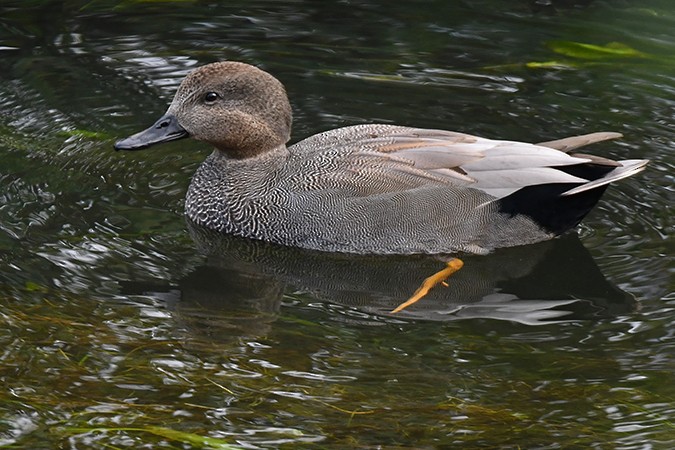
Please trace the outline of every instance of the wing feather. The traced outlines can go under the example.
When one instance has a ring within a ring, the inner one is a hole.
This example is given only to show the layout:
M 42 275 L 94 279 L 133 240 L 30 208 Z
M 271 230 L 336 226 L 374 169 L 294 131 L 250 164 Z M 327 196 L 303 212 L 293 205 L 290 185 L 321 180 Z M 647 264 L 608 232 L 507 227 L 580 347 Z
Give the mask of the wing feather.
M 538 143 L 537 145 L 556 149 L 567 153 L 571 150 L 588 145 L 599 142 L 621 138 L 624 135 L 614 132 L 597 132 L 584 135 L 574 136 L 552 141 Z
M 488 188 L 492 189 L 507 188 L 519 188 L 536 185 L 558 183 L 586 183 L 588 180 L 571 175 L 553 168 L 543 167 L 534 167 L 530 168 L 521 168 L 513 170 L 489 170 L 471 173 L 472 178 L 476 180 L 475 187 L 479 189 Z
M 486 139 L 462 133 L 440 130 L 411 128 L 386 125 L 368 126 L 356 126 L 339 130 L 353 160 L 348 165 L 349 176 L 344 172 L 333 181 L 358 186 L 366 178 L 370 180 L 388 180 L 387 186 L 372 186 L 372 192 L 378 192 L 383 189 L 409 189 L 435 183 L 472 187 L 500 199 L 528 186 L 563 183 L 572 185 L 564 195 L 570 195 L 588 190 L 631 175 L 643 168 L 646 162 L 640 161 L 617 162 L 605 158 L 578 153 L 568 154 L 572 150 L 593 143 L 621 137 L 619 133 L 605 132 L 576 136 L 535 144 L 511 141 Z M 594 181 L 567 173 L 583 173 L 576 170 L 565 170 L 565 167 L 585 164 L 616 167 L 600 179 Z M 365 166 L 372 166 L 373 170 L 364 169 L 363 161 L 369 161 Z M 325 143 L 334 145 L 334 139 Z
M 363 145 L 367 152 L 375 152 L 380 155 L 403 164 L 397 166 L 397 170 L 405 170 L 406 162 L 411 173 L 422 170 L 453 184 L 463 184 L 483 191 L 497 198 L 501 198 L 527 186 L 554 183 L 569 183 L 579 184 L 589 182 L 585 179 L 570 175 L 554 167 L 589 163 L 592 159 L 578 155 L 572 156 L 554 148 L 512 141 L 492 140 L 460 133 L 406 128 L 394 128 L 391 133 L 363 140 Z

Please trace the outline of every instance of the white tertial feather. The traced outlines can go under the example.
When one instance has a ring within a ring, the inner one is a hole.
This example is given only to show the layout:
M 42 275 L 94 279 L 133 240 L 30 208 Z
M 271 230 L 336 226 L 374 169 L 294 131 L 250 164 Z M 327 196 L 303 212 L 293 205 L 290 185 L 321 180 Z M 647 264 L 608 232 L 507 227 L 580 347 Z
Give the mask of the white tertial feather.
M 469 176 L 477 181 L 473 187 L 480 189 L 489 188 L 521 188 L 527 186 L 556 183 L 586 183 L 588 180 L 570 175 L 566 173 L 553 168 L 543 167 L 534 167 L 530 168 L 522 168 L 511 170 L 497 170 L 468 172 Z
M 523 169 L 537 167 L 545 167 L 562 166 L 578 164 L 589 162 L 588 159 L 572 157 L 558 151 L 552 154 L 547 154 L 547 152 L 538 152 L 539 147 L 535 147 L 536 150 L 525 152 L 518 154 L 502 154 L 494 152 L 486 152 L 485 157 L 481 159 L 461 165 L 462 169 L 468 171 L 483 171 L 504 170 Z

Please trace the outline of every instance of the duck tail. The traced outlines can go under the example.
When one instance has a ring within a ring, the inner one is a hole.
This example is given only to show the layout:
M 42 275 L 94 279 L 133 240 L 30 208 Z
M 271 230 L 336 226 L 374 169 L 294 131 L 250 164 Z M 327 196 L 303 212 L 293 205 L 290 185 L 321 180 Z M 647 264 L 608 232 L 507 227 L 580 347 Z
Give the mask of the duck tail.
M 599 200 L 609 184 L 613 182 L 633 175 L 644 169 L 649 160 L 626 160 L 617 162 L 606 160 L 564 167 L 559 169 L 576 176 L 588 179 L 587 183 L 575 184 L 560 183 L 528 186 L 517 191 L 510 195 L 499 200 L 499 208 L 500 212 L 512 215 L 522 214 L 528 216 L 544 229 L 551 233 L 559 235 L 578 225 Z

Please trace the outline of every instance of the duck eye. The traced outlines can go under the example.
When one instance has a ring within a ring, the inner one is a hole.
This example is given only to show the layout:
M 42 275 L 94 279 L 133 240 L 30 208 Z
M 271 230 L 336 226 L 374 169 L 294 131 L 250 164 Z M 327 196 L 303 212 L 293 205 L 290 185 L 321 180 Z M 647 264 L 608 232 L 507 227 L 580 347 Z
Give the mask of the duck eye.
M 207 103 L 212 103 L 216 101 L 219 97 L 218 93 L 211 91 L 212 92 L 207 92 L 204 96 L 204 101 Z

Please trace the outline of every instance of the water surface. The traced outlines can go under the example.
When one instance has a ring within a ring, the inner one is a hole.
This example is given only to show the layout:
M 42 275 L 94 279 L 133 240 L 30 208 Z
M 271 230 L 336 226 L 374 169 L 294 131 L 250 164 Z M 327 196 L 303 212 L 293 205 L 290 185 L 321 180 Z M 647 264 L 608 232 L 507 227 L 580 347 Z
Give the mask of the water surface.
M 672 448 L 675 444 L 675 387 L 672 215 L 675 132 L 675 5 L 666 0 L 624 1 L 508 2 L 317 2 L 300 0 L 231 2 L 39 1 L 5 2 L 0 7 L 0 287 L 3 308 L 0 314 L 0 445 L 9 448 L 263 448 L 304 446 L 323 448 Z M 429 258 L 352 257 L 289 249 L 244 240 L 206 235 L 186 224 L 181 211 L 190 176 L 209 151 L 203 144 L 187 140 L 139 153 L 114 153 L 111 143 L 149 125 L 163 113 L 182 77 L 196 66 L 223 59 L 246 61 L 268 70 L 285 83 L 294 109 L 294 141 L 327 129 L 371 121 L 450 129 L 491 137 L 535 142 L 606 129 L 624 133 L 622 141 L 597 145 L 591 151 L 616 159 L 651 158 L 648 170 L 611 188 L 575 233 L 554 241 L 465 259 L 465 268 L 421 303 L 396 317 L 387 312 L 408 296 L 422 278 L 439 269 L 439 261 Z

